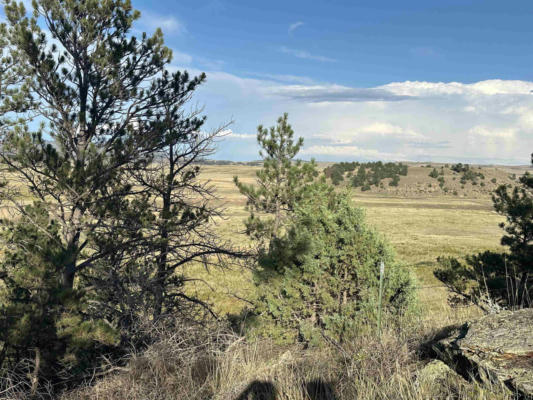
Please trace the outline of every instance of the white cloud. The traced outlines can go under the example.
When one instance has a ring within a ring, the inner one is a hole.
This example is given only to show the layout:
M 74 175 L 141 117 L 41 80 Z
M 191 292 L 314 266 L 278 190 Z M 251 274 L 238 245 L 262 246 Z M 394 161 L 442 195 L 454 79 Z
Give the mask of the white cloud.
M 173 57 L 172 60 L 174 64 L 179 65 L 190 65 L 193 61 L 193 57 L 190 55 L 173 49 L 172 52 Z
M 236 139 L 254 140 L 258 137 L 257 136 L 253 134 L 248 134 L 236 133 L 234 132 L 230 129 L 226 129 L 220 133 L 220 136 L 225 138 Z
M 528 131 L 529 135 L 533 136 L 533 111 L 530 109 L 526 111 L 519 115 L 519 123 L 521 128 L 527 131 Z
M 434 82 L 416 81 L 394 82 L 378 87 L 387 90 L 398 95 L 415 96 L 419 97 L 426 96 L 453 95 L 508 95 L 512 94 L 519 95 L 533 95 L 533 82 L 506 80 L 494 80 L 489 80 L 468 84 L 457 82 Z
M 337 157 L 341 156 L 348 160 L 355 159 L 362 159 L 360 158 L 369 159 L 394 160 L 396 161 L 404 160 L 404 155 L 396 153 L 387 153 L 374 149 L 366 149 L 355 146 L 341 146 L 314 145 L 303 149 L 301 152 L 302 154 L 316 156 L 332 156 Z
M 313 79 L 306 77 L 287 74 L 280 74 L 258 73 L 250 73 L 249 75 L 259 78 L 270 80 L 281 83 L 301 84 L 308 85 L 312 85 L 316 83 Z
M 294 32 L 295 30 L 304 25 L 305 24 L 301 21 L 300 21 L 293 23 L 289 25 L 288 32 L 290 34 Z
M 185 25 L 174 16 L 170 15 L 160 15 L 154 14 L 150 12 L 143 12 L 140 20 L 140 24 L 151 30 L 154 30 L 158 28 L 162 29 L 163 33 L 167 34 L 171 33 L 176 34 L 183 34 L 187 32 Z
M 337 62 L 337 60 L 335 59 L 319 55 L 315 55 L 303 50 L 294 49 L 283 46 L 278 49 L 283 53 L 291 55 L 298 58 L 311 60 L 323 62 Z
M 334 84 L 309 84 L 291 85 L 269 77 L 247 78 L 219 71 L 208 72 L 206 84 L 200 88 L 195 99 L 204 105 L 209 124 L 215 127 L 230 120 L 236 121 L 230 128 L 235 132 L 219 144 L 218 159 L 253 160 L 258 158 L 255 136 L 244 132 L 255 132 L 257 125 L 272 126 L 283 112 L 289 112 L 289 118 L 297 136 L 304 136 L 305 142 L 302 157 L 328 161 L 368 159 L 488 163 L 528 164 L 533 145 L 533 97 L 526 92 L 533 82 L 491 81 L 471 84 L 428 82 L 423 83 L 399 82 L 372 88 L 352 88 Z
M 418 133 L 411 129 L 402 127 L 385 122 L 377 122 L 372 124 L 362 127 L 359 131 L 366 134 L 374 134 L 386 136 L 401 136 L 413 139 L 418 138 L 423 138 L 424 136 Z
M 312 85 L 314 86 L 300 85 L 283 86 L 273 88 L 274 93 L 287 98 L 295 100 L 299 100 L 311 102 L 358 102 L 381 101 L 395 101 L 412 99 L 412 96 L 394 94 L 394 93 L 385 89 L 377 88 L 353 88 L 332 84 L 327 85 Z
M 511 139 L 515 137 L 516 130 L 512 128 L 499 129 L 482 126 L 475 126 L 467 132 L 472 135 L 475 135 L 487 138 L 492 138 Z
M 314 134 L 313 138 L 328 140 L 332 143 L 345 145 L 355 143 L 383 140 L 402 142 L 408 143 L 412 142 L 423 143 L 428 142 L 428 139 L 423 135 L 407 127 L 403 127 L 386 122 L 375 122 L 357 127 L 356 121 L 353 127 L 348 127 L 347 131 L 336 132 L 334 136 L 329 132 Z

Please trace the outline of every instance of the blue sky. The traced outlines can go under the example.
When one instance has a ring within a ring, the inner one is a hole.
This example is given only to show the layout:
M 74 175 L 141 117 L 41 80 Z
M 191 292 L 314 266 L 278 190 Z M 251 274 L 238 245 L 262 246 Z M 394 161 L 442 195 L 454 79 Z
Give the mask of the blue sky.
M 209 79 L 194 98 L 194 105 L 203 106 L 208 117 L 208 129 L 214 129 L 232 120 L 225 138 L 219 142 L 215 158 L 238 160 L 257 159 L 255 136 L 257 124 L 271 125 L 286 110 L 297 135 L 306 138 L 302 157 L 320 160 L 372 160 L 453 161 L 510 164 L 527 164 L 533 147 L 533 1 L 456 0 L 396 1 L 277 1 L 207 0 L 159 1 L 133 0 L 133 6 L 143 12 L 135 30 L 152 32 L 156 27 L 162 27 L 168 46 L 174 50 L 173 68 L 186 69 L 193 73 L 206 72 Z
M 182 28 L 182 36 L 168 31 L 168 42 L 179 50 L 197 57 L 223 62 L 225 71 L 242 74 L 283 74 L 309 77 L 319 81 L 331 81 L 350 86 L 374 86 L 395 81 L 415 80 L 472 82 L 488 79 L 532 79 L 532 35 L 533 3 L 529 1 L 513 1 L 509 2 L 484 0 L 404 1 L 241 1 L 207 0 L 174 2 L 166 0 L 158 2 L 136 0 L 133 4 L 142 10 L 175 20 Z

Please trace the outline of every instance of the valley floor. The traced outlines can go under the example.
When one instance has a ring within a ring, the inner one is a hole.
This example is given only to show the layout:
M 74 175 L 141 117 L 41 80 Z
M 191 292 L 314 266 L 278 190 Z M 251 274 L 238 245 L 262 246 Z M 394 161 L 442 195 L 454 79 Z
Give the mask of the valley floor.
M 485 250 L 501 250 L 500 239 L 502 232 L 498 225 L 503 219 L 493 209 L 489 193 L 479 193 L 470 197 L 460 197 L 447 194 L 429 193 L 425 196 L 418 194 L 409 196 L 397 194 L 393 191 L 383 193 L 365 192 L 353 188 L 354 204 L 365 208 L 368 221 L 394 246 L 399 258 L 417 276 L 421 303 L 425 310 L 424 318 L 440 325 L 458 322 L 467 318 L 477 311 L 472 308 L 450 310 L 447 301 L 447 291 L 433 275 L 437 257 L 442 256 L 460 257 Z M 234 174 L 247 183 L 253 183 L 258 168 L 244 165 L 203 166 L 203 177 L 211 182 L 216 188 L 225 217 L 216 227 L 226 239 L 243 246 L 248 241 L 243 233 L 243 221 L 247 216 L 244 197 L 240 195 L 233 183 Z M 197 281 L 190 289 L 206 300 L 218 304 L 217 311 L 221 313 L 236 313 L 246 304 L 238 298 L 248 298 L 252 293 L 252 289 L 249 271 L 235 268 L 222 271 L 206 271 L 200 266 L 193 268 L 209 285 Z M 428 168 L 417 167 L 399 182 L 401 190 L 404 180 L 411 180 L 422 168 L 425 174 Z

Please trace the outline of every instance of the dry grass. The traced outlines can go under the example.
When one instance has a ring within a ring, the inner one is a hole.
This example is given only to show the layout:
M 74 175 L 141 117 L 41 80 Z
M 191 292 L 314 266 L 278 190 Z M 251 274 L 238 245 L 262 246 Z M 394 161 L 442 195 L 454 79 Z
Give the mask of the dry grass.
M 333 346 L 305 350 L 297 345 L 281 347 L 267 341 L 247 343 L 242 339 L 219 332 L 210 335 L 185 328 L 178 332 L 168 333 L 141 355 L 132 355 L 128 367 L 90 386 L 82 388 L 63 396 L 63 400 L 106 400 L 117 399 L 146 400 L 195 399 L 232 400 L 301 400 L 388 399 L 411 400 L 434 399 L 511 399 L 510 395 L 500 388 L 484 388 L 452 374 L 440 378 L 430 383 L 417 379 L 426 361 L 418 355 L 421 342 L 395 332 L 388 331 L 379 339 L 370 335 L 361 336 L 355 343 L 346 344 L 341 347 Z
M 458 197 L 440 192 L 420 194 L 409 190 L 396 192 L 395 187 L 385 192 L 367 193 L 354 190 L 354 202 L 365 209 L 368 221 L 392 243 L 396 250 L 399 258 L 416 276 L 420 285 L 420 300 L 426 311 L 425 315 L 438 326 L 466 320 L 476 313 L 475 309 L 450 310 L 447 304 L 447 292 L 433 276 L 437 256 L 443 255 L 459 257 L 475 252 L 501 249 L 499 242 L 502 232 L 498 225 L 503 218 L 494 212 L 488 192 L 470 193 L 471 198 Z M 238 165 L 203 167 L 203 178 L 210 181 L 216 188 L 221 204 L 225 210 L 225 217 L 216 228 L 220 234 L 238 244 L 246 245 L 247 240 L 243 232 L 243 221 L 247 216 L 244 197 L 239 194 L 233 182 L 233 176 L 238 175 L 243 182 L 254 183 L 257 167 Z M 215 310 L 222 314 L 237 313 L 246 303 L 238 299 L 253 297 L 253 288 L 249 271 L 237 268 L 224 271 L 206 271 L 200 266 L 191 266 L 186 272 L 203 278 L 209 285 L 198 282 L 189 287 L 190 291 L 215 305 Z M 430 169 L 417 165 L 410 167 L 409 174 L 400 181 L 400 187 L 433 180 L 427 176 Z M 486 176 L 486 182 L 493 176 L 497 176 L 499 182 L 509 176 L 507 170 L 491 168 L 481 170 Z
M 370 193 L 353 192 L 355 202 L 366 209 L 368 221 L 387 237 L 396 249 L 398 256 L 418 278 L 420 299 L 424 309 L 420 319 L 411 326 L 409 333 L 387 330 L 380 339 L 370 333 L 363 335 L 355 342 L 338 347 L 331 344 L 318 349 L 304 349 L 297 345 L 281 347 L 265 341 L 250 343 L 225 331 L 199 331 L 186 328 L 174 332 L 163 331 L 157 344 L 141 354 L 132 354 L 127 366 L 64 396 L 63 400 L 79 399 L 94 400 L 127 399 L 160 400 L 175 399 L 257 400 L 404 399 L 510 399 L 509 395 L 497 388 L 486 388 L 451 377 L 427 384 L 416 379 L 427 360 L 424 343 L 431 340 L 440 328 L 465 321 L 480 313 L 476 308 L 450 309 L 446 301 L 447 292 L 433 276 L 436 257 L 443 255 L 458 256 L 489 249 L 500 250 L 499 239 L 502 233 L 498 226 L 502 218 L 493 212 L 489 196 L 481 192 L 466 198 L 449 195 L 402 190 L 401 185 L 398 192 Z M 191 284 L 187 290 L 212 303 L 220 314 L 238 313 L 246 303 L 238 299 L 254 296 L 249 270 L 239 268 L 207 271 L 200 265 L 190 267 L 184 272 L 206 281 Z M 222 236 L 240 245 L 247 245 L 242 222 L 246 217 L 245 201 L 231 182 L 235 174 L 243 181 L 253 183 L 257 167 L 237 166 L 206 166 L 203 177 L 216 186 L 221 205 L 225 208 L 225 217 L 215 227 Z M 422 179 L 430 170 L 418 166 L 418 174 L 412 174 L 409 179 Z M 503 179 L 509 172 L 497 170 Z

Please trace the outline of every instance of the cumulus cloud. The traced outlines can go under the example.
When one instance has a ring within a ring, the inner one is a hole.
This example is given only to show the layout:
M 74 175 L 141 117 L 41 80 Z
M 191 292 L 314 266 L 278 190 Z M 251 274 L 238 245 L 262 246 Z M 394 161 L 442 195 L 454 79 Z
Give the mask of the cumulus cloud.
M 215 156 L 221 159 L 250 160 L 257 159 L 257 146 L 253 135 L 245 132 L 255 132 L 257 125 L 272 126 L 283 112 L 289 112 L 289 118 L 297 136 L 304 136 L 305 142 L 302 157 L 324 161 L 357 160 L 399 160 L 486 163 L 529 164 L 529 153 L 533 150 L 533 96 L 528 93 L 533 82 L 517 81 L 486 81 L 474 83 L 408 82 L 396 82 L 372 88 L 354 88 L 333 84 L 289 84 L 273 77 L 247 78 L 219 71 L 208 72 L 208 82 L 199 89 L 195 99 L 205 107 L 205 112 L 214 127 L 229 120 L 236 121 L 231 127 L 233 133 L 219 143 L 219 151 Z M 192 75 L 197 71 L 190 69 Z
M 365 134 L 375 134 L 385 136 L 400 136 L 412 139 L 415 138 L 424 138 L 423 135 L 411 129 L 385 122 L 375 122 L 375 123 L 362 127 L 359 131 Z
M 282 46 L 279 50 L 283 53 L 299 58 L 304 59 L 323 62 L 337 62 L 337 60 L 335 59 L 319 55 L 315 55 L 308 52 L 304 50 L 300 50 L 286 47 Z
M 395 82 L 378 87 L 387 90 L 398 95 L 413 96 L 421 97 L 428 96 L 453 95 L 531 95 L 533 91 L 533 82 L 506 80 L 487 80 L 469 84 L 454 82 L 431 82 L 417 81 Z
M 413 96 L 407 95 L 399 95 L 389 90 L 378 88 L 354 88 L 337 85 L 317 86 L 292 85 L 275 88 L 273 93 L 291 99 L 312 102 L 357 102 L 380 101 L 395 101 L 413 99 Z

